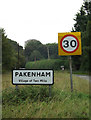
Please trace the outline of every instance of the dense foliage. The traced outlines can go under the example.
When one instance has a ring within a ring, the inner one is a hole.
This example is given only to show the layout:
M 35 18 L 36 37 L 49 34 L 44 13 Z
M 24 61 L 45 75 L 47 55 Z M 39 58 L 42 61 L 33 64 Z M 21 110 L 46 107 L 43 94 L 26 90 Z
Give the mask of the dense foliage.
M 2 37 L 2 68 L 3 72 L 8 71 L 6 70 L 10 70 L 14 68 L 24 67 L 25 65 L 25 60 L 23 47 L 18 45 L 18 43 L 8 38 L 7 37 L 5 34 L 5 30 L 3 29 L 1 29 Z M 19 58 L 18 55 L 18 49 L 19 51 Z
M 37 87 L 30 85 L 32 86 L 22 87 L 24 88 L 19 88 L 19 90 L 15 90 L 14 88 L 9 88 L 4 90 L 3 93 L 3 97 L 4 95 L 2 102 L 4 106 L 6 102 L 7 103 L 10 105 L 11 104 L 15 105 L 18 104 L 18 105 L 26 101 L 27 99 L 29 103 L 37 101 L 43 102 L 42 101 L 48 102 L 53 99 L 53 101 L 59 101 L 63 100 L 68 96 L 70 95 L 70 92 L 63 91 L 59 90 L 56 88 L 56 90 L 53 86 L 52 88 L 51 99 L 49 96 L 49 86 L 45 86 L 41 85 L 42 86 L 35 86 Z M 80 93 L 76 93 L 76 94 L 75 96 L 75 91 L 70 97 L 70 99 L 75 99 L 73 98 L 81 100 L 79 99 L 88 99 L 89 97 L 89 95 L 88 94 Z
M 47 57 L 47 50 L 46 46 L 41 43 L 40 41 L 33 39 L 31 40 L 29 40 L 25 42 L 25 52 L 26 60 L 29 61 L 34 61 L 42 59 L 46 59 Z
M 66 61 L 58 59 L 52 59 L 48 60 L 42 60 L 34 62 L 27 62 L 26 66 L 24 66 L 28 69 L 52 69 L 57 70 L 61 69 L 61 66 L 65 66 L 66 69 L 68 69 L 69 65 L 68 67 L 68 63 L 67 59 Z
M 76 14 L 75 20 L 74 18 L 75 22 L 73 31 L 76 32 L 81 32 L 82 36 L 81 40 L 82 42 L 82 55 L 80 56 L 73 56 L 73 63 L 75 70 L 88 71 L 89 71 L 89 66 L 90 60 L 89 62 L 89 57 L 91 50 L 91 36 L 90 38 L 91 34 L 90 35 L 91 31 L 91 2 L 86 2 L 88 1 L 84 2 L 81 8 L 80 7 L 80 11 Z
M 43 86 L 45 85 L 37 86 L 27 86 L 20 88 L 17 90 L 16 90 L 13 88 L 8 88 L 4 90 L 2 94 L 3 94 L 2 104 L 3 108 L 2 114 L 3 118 L 39 118 L 39 119 L 42 118 L 42 119 L 47 118 L 70 118 L 68 119 L 75 118 L 79 118 L 77 119 L 84 118 L 88 118 L 89 116 L 89 95 L 85 93 L 79 92 L 75 92 L 71 93 L 70 91 L 66 91 L 68 89 L 65 88 L 66 90 L 62 90 L 62 85 L 59 83 L 61 82 L 57 82 L 57 87 L 51 86 L 51 97 L 49 97 L 49 86 Z M 61 86 L 60 89 L 58 87 L 59 84 Z M 64 78 L 63 81 L 65 81 Z M 85 86 L 87 87 L 86 84 Z M 60 81 L 62 80 L 58 80 Z M 67 83 L 66 85 L 68 85 Z M 91 96 L 90 97 L 91 99 Z M 56 111 L 58 112 L 55 112 Z

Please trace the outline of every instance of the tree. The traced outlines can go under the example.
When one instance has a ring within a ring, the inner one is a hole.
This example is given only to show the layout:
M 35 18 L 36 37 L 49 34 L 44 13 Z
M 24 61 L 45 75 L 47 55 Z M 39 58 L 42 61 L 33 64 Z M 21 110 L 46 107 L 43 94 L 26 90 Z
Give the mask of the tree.
M 47 58 L 47 50 L 46 46 L 41 43 L 40 41 L 33 39 L 31 40 L 29 40 L 25 42 L 25 55 L 27 59 L 27 61 L 28 61 L 32 60 L 30 59 L 31 57 L 29 56 L 33 55 L 33 53 L 32 55 L 33 51 L 37 50 L 36 51 L 38 52 L 39 50 L 39 54 L 40 53 L 42 57 L 40 58 Z M 35 53 L 36 52 L 34 52 L 34 53 Z
M 5 34 L 5 30 L 3 29 L 1 30 L 2 34 L 2 66 L 3 72 L 9 70 L 14 69 L 12 68 L 24 67 L 25 66 L 25 62 L 24 51 L 22 46 L 19 46 L 19 60 L 20 58 L 19 62 L 20 60 L 19 65 L 18 67 L 18 43 L 8 38 L 7 37 Z
M 30 61 L 34 61 L 38 60 L 43 59 L 43 57 L 39 51 L 35 50 L 31 53 L 29 60 L 30 58 Z
M 47 47 L 49 51 L 49 55 L 50 59 L 55 59 L 59 58 L 58 53 L 58 44 L 56 43 L 48 43 L 50 44 L 46 44 L 46 48 Z
M 74 25 L 75 31 L 79 31 L 77 32 L 81 31 L 84 32 L 86 30 L 87 20 L 86 12 L 84 10 L 83 5 L 80 10 L 81 11 L 76 14 L 76 18 L 74 19 L 76 22 Z
M 81 58 L 81 62 L 80 69 L 82 71 L 89 71 L 89 61 L 90 63 L 89 58 L 89 49 L 91 52 L 91 48 L 87 47 L 84 47 L 83 50 L 83 54 Z
M 15 60 L 15 66 L 16 68 L 25 67 L 25 59 L 23 47 L 18 44 L 17 42 L 10 39 L 9 40 L 9 45 L 10 43 L 13 49 L 14 56 L 13 60 Z M 19 59 L 18 56 L 18 48 L 19 50 Z
M 12 46 L 9 44 L 7 36 L 5 35 L 5 31 L 6 30 L 2 29 L 2 69 L 4 70 L 8 70 L 12 68 L 13 66 L 13 62 L 12 61 L 13 57 L 13 53 Z
M 85 1 L 83 7 L 84 5 L 84 8 L 88 17 L 89 20 L 91 20 L 91 1 L 87 2 L 89 1 Z
M 90 35 L 91 31 L 91 1 L 89 2 L 85 1 L 82 6 L 80 10 L 76 15 L 76 18 L 74 19 L 76 23 L 74 25 L 74 29 L 73 31 L 79 32 L 77 31 L 81 32 L 82 36 L 81 34 L 82 46 L 82 55 L 80 56 L 73 56 L 74 69 L 75 68 L 76 70 L 80 70 L 78 69 L 88 71 L 89 69 L 89 55 L 91 54 L 89 54 L 91 51 L 91 46 L 90 48 L 91 44 L 90 45 L 91 41 L 91 33 Z M 78 62 L 74 61 L 77 59 Z

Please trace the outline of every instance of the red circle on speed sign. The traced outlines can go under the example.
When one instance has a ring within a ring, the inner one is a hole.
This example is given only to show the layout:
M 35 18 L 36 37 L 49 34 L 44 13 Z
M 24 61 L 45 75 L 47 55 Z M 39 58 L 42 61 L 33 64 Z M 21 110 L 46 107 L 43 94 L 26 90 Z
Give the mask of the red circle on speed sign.
M 78 49 L 79 45 L 79 41 L 77 37 L 73 35 L 68 34 L 70 35 L 66 35 L 61 39 L 60 44 L 61 47 L 64 52 L 68 53 L 72 53 L 76 51 Z

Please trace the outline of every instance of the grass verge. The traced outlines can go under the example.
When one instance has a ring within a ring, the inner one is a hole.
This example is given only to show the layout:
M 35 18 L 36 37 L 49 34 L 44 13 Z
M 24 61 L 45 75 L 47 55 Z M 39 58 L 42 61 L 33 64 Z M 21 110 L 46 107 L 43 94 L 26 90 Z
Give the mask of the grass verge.
M 3 94 L 2 92 L 3 97 L 3 101 L 2 112 L 3 118 L 88 118 L 89 116 L 89 82 L 86 80 L 84 80 L 75 76 L 73 76 L 73 86 L 74 90 L 72 94 L 70 91 L 70 74 L 64 71 L 60 72 L 61 71 L 55 71 L 54 78 L 54 85 L 52 86 L 51 93 L 51 99 L 49 96 L 49 86 L 37 85 L 35 86 L 31 85 L 19 86 L 19 90 L 17 92 L 15 89 L 11 84 L 11 73 L 10 73 L 7 75 L 9 78 L 5 77 L 3 80 Z M 6 81 L 10 83 L 10 84 L 6 85 Z M 90 98 L 91 100 L 91 95 Z M 4 78 L 4 76 L 2 77 Z

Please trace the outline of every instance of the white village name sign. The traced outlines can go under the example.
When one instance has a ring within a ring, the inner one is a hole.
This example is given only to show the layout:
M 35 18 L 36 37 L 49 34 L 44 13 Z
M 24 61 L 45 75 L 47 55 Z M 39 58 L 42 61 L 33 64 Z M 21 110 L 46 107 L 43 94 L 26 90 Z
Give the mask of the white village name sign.
M 12 83 L 15 85 L 25 85 L 29 84 L 34 85 L 39 85 L 43 84 L 48 85 L 52 85 L 54 82 L 54 74 L 53 70 L 28 70 L 24 69 L 20 70 L 21 69 L 16 70 L 16 69 L 12 71 Z

